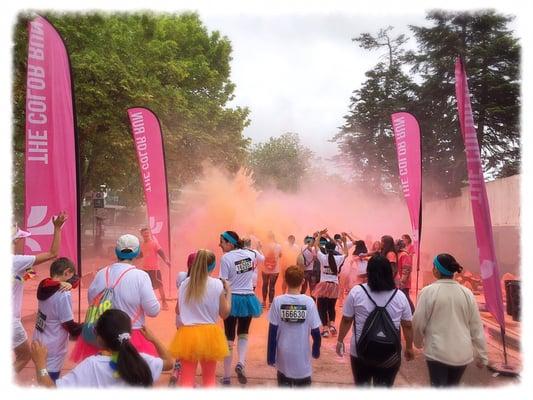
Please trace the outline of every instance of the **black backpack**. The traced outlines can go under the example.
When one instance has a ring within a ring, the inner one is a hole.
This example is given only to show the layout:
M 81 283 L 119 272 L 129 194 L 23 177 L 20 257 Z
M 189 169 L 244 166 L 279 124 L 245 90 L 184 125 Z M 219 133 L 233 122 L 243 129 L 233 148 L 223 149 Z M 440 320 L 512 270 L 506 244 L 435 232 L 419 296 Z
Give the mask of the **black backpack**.
M 395 290 L 390 298 L 383 307 L 379 307 L 369 294 L 362 284 L 360 286 L 375 306 L 375 309 L 370 313 L 365 322 L 359 339 L 356 346 L 357 352 L 357 357 L 370 366 L 381 368 L 389 368 L 398 366 L 401 361 L 401 349 L 400 332 L 395 326 L 386 308 L 397 293 L 398 289 Z

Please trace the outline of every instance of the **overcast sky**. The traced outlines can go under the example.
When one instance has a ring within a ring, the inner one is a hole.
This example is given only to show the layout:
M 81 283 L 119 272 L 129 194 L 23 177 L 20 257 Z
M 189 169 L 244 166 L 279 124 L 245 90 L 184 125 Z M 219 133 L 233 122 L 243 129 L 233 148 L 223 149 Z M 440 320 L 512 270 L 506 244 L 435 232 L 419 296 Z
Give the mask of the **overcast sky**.
M 233 104 L 250 107 L 251 125 L 243 132 L 255 142 L 262 141 L 289 131 L 298 133 L 303 141 L 319 156 L 329 157 L 336 153 L 336 145 L 328 141 L 343 123 L 343 117 L 348 111 L 350 95 L 366 80 L 364 73 L 376 64 L 381 53 L 361 49 L 351 40 L 364 32 L 377 33 L 379 29 L 391 25 L 395 27 L 393 34 L 408 33 L 408 24 L 422 25 L 427 23 L 422 12 L 402 15 L 375 15 L 330 13 L 308 14 L 288 13 L 280 15 L 220 15 L 209 13 L 200 13 L 201 18 L 210 30 L 217 30 L 230 39 L 233 49 L 233 55 L 231 79 L 236 85 L 236 97 Z

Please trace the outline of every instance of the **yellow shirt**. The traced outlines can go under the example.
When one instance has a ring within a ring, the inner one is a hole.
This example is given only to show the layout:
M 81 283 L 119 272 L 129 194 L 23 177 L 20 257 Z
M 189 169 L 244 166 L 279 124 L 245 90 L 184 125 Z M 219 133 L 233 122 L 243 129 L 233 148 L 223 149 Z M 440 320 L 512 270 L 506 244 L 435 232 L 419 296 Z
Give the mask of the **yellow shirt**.
M 485 366 L 488 362 L 485 337 L 478 307 L 473 294 L 469 289 L 450 279 L 440 279 L 421 290 L 412 322 L 414 335 L 414 343 L 417 348 L 423 347 L 425 358 L 454 366 L 468 365 L 474 358 L 482 360 Z

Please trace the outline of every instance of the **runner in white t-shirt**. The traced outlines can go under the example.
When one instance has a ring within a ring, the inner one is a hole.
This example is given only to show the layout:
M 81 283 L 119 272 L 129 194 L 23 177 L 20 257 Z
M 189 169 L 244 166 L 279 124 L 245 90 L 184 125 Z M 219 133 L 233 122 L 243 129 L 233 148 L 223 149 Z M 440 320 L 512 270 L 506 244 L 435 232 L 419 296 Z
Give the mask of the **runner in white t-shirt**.
M 309 287 L 309 293 L 312 293 L 316 284 L 318 280 L 314 273 L 314 266 L 316 259 L 316 250 L 314 246 L 314 241 L 315 239 L 311 236 L 306 236 L 304 240 L 305 245 L 301 250 L 300 254 L 297 259 L 297 265 L 303 269 L 304 273 L 304 282 L 302 286 L 302 294 L 305 294 L 307 290 L 307 287 Z
M 317 304 L 318 310 L 322 323 L 322 337 L 335 336 L 337 332 L 335 326 L 335 320 L 336 314 L 335 307 L 339 292 L 339 286 L 338 275 L 346 257 L 346 249 L 344 249 L 344 254 L 340 255 L 335 251 L 336 243 L 327 235 L 326 230 L 316 233 L 316 237 L 315 246 L 317 254 L 317 258 L 320 263 L 320 281 L 316 286 L 313 292 L 313 296 L 317 299 Z M 325 245 L 325 252 L 324 254 L 318 245 L 323 234 L 330 239 Z M 343 237 L 343 243 L 347 239 Z
M 319 358 L 321 341 L 320 330 L 320 320 L 315 303 L 311 297 L 300 293 L 304 278 L 303 270 L 295 266 L 291 266 L 285 271 L 284 278 L 288 286 L 288 293 L 280 296 L 275 297 L 269 312 L 269 326 L 267 360 L 268 365 L 275 366 L 277 370 L 278 386 L 298 387 L 310 385 L 312 372 L 311 361 L 311 355 L 315 358 Z M 309 343 L 309 335 L 313 338 L 312 351 Z
M 79 279 L 75 274 L 75 265 L 67 258 L 59 258 L 53 262 L 50 268 L 50 277 L 41 281 L 37 290 L 38 306 L 37 319 L 33 339 L 41 342 L 48 348 L 47 369 L 52 380 L 56 381 L 59 377 L 68 349 L 69 336 L 76 337 L 81 333 L 82 324 L 74 322 L 71 295 L 70 291 L 61 291 L 61 282 L 69 282 L 75 289 L 79 283 Z
M 244 385 L 248 382 L 245 373 L 245 365 L 248 343 L 248 333 L 252 317 L 259 317 L 262 312 L 261 306 L 253 290 L 253 272 L 256 256 L 255 252 L 243 248 L 243 243 L 238 234 L 232 231 L 225 231 L 220 236 L 220 246 L 224 253 L 220 263 L 220 277 L 228 281 L 232 289 L 231 308 L 230 315 L 223 321 L 230 354 L 224 360 L 224 372 L 222 384 L 231 385 L 231 377 L 232 351 L 236 333 L 238 337 L 237 348 L 239 360 L 235 368 L 239 382 Z
M 231 307 L 231 289 L 227 281 L 210 277 L 209 275 L 214 269 L 216 265 L 215 255 L 211 251 L 205 250 L 198 250 L 188 278 L 180 286 L 178 302 L 180 315 L 183 325 L 177 331 L 169 347 L 171 352 L 181 363 L 182 368 L 181 377 L 181 386 L 188 387 L 194 387 L 197 364 L 201 363 L 203 387 L 214 387 L 216 383 L 215 369 L 217 361 L 223 360 L 229 353 L 227 342 L 223 331 L 217 323 L 220 318 L 225 318 L 229 315 Z
M 21 322 L 21 312 L 23 297 L 24 283 L 35 276 L 33 267 L 55 258 L 59 253 L 61 237 L 61 229 L 67 218 L 66 212 L 61 212 L 56 218 L 52 217 L 52 221 L 54 228 L 52 243 L 48 252 L 44 252 L 36 255 L 22 255 L 24 251 L 24 239 L 32 234 L 15 227 L 12 235 L 13 253 L 12 265 L 13 283 L 12 300 L 13 314 L 12 348 L 15 354 L 14 368 L 15 373 L 19 373 L 31 358 L 27 334 Z M 69 290 L 72 286 L 66 282 L 62 286 L 62 290 Z
M 181 271 L 177 273 L 176 280 L 177 295 L 179 299 L 180 285 L 188 278 L 190 270 L 194 262 L 197 252 L 193 252 L 188 255 L 187 262 L 187 271 Z M 182 368 L 180 360 L 177 357 L 169 382 L 169 387 L 174 387 L 180 381 Z M 178 301 L 175 308 L 176 318 L 176 329 L 179 329 L 183 324 L 180 315 L 179 305 L 179 301 Z
M 121 236 L 117 241 L 115 252 L 119 261 L 98 271 L 88 289 L 88 301 L 91 305 L 94 299 L 106 288 L 114 287 L 112 307 L 126 312 L 132 320 L 132 343 L 138 351 L 152 355 L 157 355 L 156 348 L 141 334 L 140 330 L 145 321 L 145 316 L 156 317 L 160 311 L 160 305 L 155 294 L 149 277 L 146 272 L 136 268 L 133 264 L 133 259 L 137 257 L 140 251 L 139 239 L 135 235 L 127 234 Z M 71 357 L 74 361 L 78 362 L 89 356 L 98 353 L 98 348 L 85 340 L 82 334 L 77 341 Z
M 151 342 L 157 350 L 157 357 L 137 352 L 131 341 L 131 320 L 125 312 L 115 309 L 109 309 L 102 314 L 98 320 L 95 329 L 100 349 L 98 354 L 88 357 L 63 377 L 54 382 L 50 377 L 46 368 L 47 348 L 37 340 L 32 343 L 32 357 L 36 366 L 37 380 L 39 385 L 47 387 L 95 387 L 99 388 L 133 386 L 147 387 L 152 386 L 159 379 L 161 372 L 172 369 L 173 359 L 165 347 L 148 328 L 143 327 L 141 331 L 146 340 Z
M 345 248 L 348 250 L 352 247 L 354 246 L 353 238 L 352 240 L 346 240 L 344 244 L 343 242 L 343 238 L 344 236 L 348 237 L 348 234 L 344 231 L 341 236 L 341 234 L 335 234 L 334 236 L 334 240 L 336 244 L 336 248 L 335 249 L 338 253 L 343 254 Z
M 381 307 L 386 305 L 386 309 L 396 329 L 402 329 L 406 345 L 404 356 L 407 361 L 414 359 L 413 346 L 412 314 L 406 296 L 395 288 L 391 264 L 385 257 L 377 255 L 370 258 L 367 269 L 368 273 L 368 283 L 355 286 L 350 292 L 343 306 L 343 317 L 341 321 L 336 351 L 338 355 L 343 356 L 344 352 L 344 339 L 351 326 L 353 332 L 350 346 L 351 364 L 355 385 L 369 385 L 372 380 L 375 386 L 392 386 L 396 375 L 400 367 L 400 364 L 385 368 L 372 367 L 357 357 L 357 344 L 368 316 L 376 307 L 375 303 Z

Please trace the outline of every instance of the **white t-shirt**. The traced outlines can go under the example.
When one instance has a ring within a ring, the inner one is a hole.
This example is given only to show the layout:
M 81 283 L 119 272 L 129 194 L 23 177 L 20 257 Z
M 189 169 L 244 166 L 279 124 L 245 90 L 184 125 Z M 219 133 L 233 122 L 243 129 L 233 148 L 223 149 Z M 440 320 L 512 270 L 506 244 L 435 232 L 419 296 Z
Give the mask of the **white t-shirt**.
M 299 379 L 308 377 L 312 375 L 311 358 L 310 331 L 319 327 L 321 323 L 316 306 L 312 298 L 306 295 L 285 294 L 274 298 L 269 313 L 269 322 L 274 325 L 278 326 L 277 335 L 276 364 L 276 368 L 287 377 L 295 379 Z
M 258 275 L 258 271 L 259 267 L 264 261 L 264 257 L 262 253 L 260 251 L 256 250 L 251 250 L 256 253 L 256 258 L 254 262 L 253 279 L 252 278 L 253 287 L 257 286 Z
M 304 267 L 305 271 L 313 271 L 314 261 L 316 258 L 316 251 L 314 248 L 310 248 L 306 246 L 304 246 L 301 251 L 304 263 Z
M 187 272 L 183 271 L 182 272 L 178 272 L 176 279 L 176 286 L 178 290 L 179 290 L 181 283 L 183 283 L 187 277 Z
M 123 387 L 128 386 L 122 379 L 113 377 L 114 372 L 109 364 L 110 360 L 110 356 L 104 355 L 95 355 L 85 359 L 72 370 L 64 376 L 55 381 L 57 387 L 94 387 L 98 388 L 113 387 Z M 144 353 L 140 353 L 141 356 L 147 363 L 151 372 L 154 383 L 159 379 L 163 368 L 163 359 L 151 356 Z
M 223 284 L 219 279 L 208 277 L 205 290 L 204 295 L 201 301 L 187 303 L 185 298 L 190 282 L 190 278 L 188 278 L 181 284 L 179 292 L 179 308 L 181 321 L 186 326 L 205 324 L 215 324 L 219 316 L 219 312 L 220 296 L 223 291 Z
M 125 274 L 114 290 L 113 308 L 122 310 L 128 314 L 132 320 L 132 329 L 140 329 L 144 324 L 145 316 L 154 317 L 158 315 L 160 311 L 160 305 L 153 290 L 150 278 L 147 273 L 141 270 L 134 268 Z M 109 268 L 109 287 L 113 286 L 123 271 L 134 266 L 130 264 L 117 262 L 109 267 L 104 268 L 97 273 L 88 290 L 88 300 L 90 305 L 93 300 L 106 286 L 106 269 Z
M 30 269 L 33 265 L 35 261 L 36 257 L 32 255 L 13 255 L 12 263 L 13 285 L 12 295 L 13 311 L 13 318 L 19 320 L 20 320 L 21 316 L 21 312 L 23 296 L 24 284 L 24 277 L 26 270 Z
M 183 271 L 182 272 L 178 272 L 176 279 L 176 284 L 178 296 L 179 296 L 179 291 L 181 283 L 187 278 L 187 272 Z M 176 314 L 176 327 L 178 327 L 178 328 L 183 325 L 183 323 L 181 319 L 180 314 Z
M 228 280 L 232 289 L 232 293 L 237 294 L 253 294 L 253 270 L 256 257 L 256 253 L 250 250 L 244 249 L 236 249 L 224 254 L 221 258 L 219 278 L 220 277 Z
M 339 283 L 338 278 L 338 274 L 339 268 L 343 263 L 345 259 L 345 255 L 333 255 L 337 266 L 337 274 L 333 274 L 332 270 L 329 267 L 328 255 L 318 251 L 317 254 L 317 258 L 320 263 L 320 282 L 330 282 Z
M 39 300 L 38 305 L 37 319 L 33 337 L 34 340 L 38 340 L 48 348 L 47 361 L 47 369 L 52 372 L 57 372 L 61 370 L 67 353 L 69 334 L 60 324 L 73 320 L 71 293 L 58 291 L 46 300 Z
M 356 340 L 359 340 L 365 322 L 369 314 L 374 310 L 375 306 L 361 287 L 358 285 L 351 289 L 348 296 L 345 301 L 343 307 L 343 315 L 347 317 L 355 317 L 355 332 L 352 336 L 350 346 L 350 354 L 357 357 L 356 346 Z M 391 302 L 387 305 L 386 309 L 390 316 L 396 328 L 399 329 L 401 320 L 408 321 L 412 321 L 412 313 L 407 299 L 403 292 L 398 290 Z M 394 291 L 373 292 L 369 289 L 368 284 L 363 284 L 365 288 L 378 306 L 384 306 L 392 295 Z
M 282 252 L 282 248 L 280 244 L 273 242 L 269 242 L 264 247 L 264 253 L 265 259 L 263 263 L 264 267 L 263 269 L 264 273 L 271 274 L 280 272 L 280 259 Z M 273 267 L 269 267 L 269 261 L 274 261 L 275 263 Z M 273 260 L 270 259 L 273 258 Z

